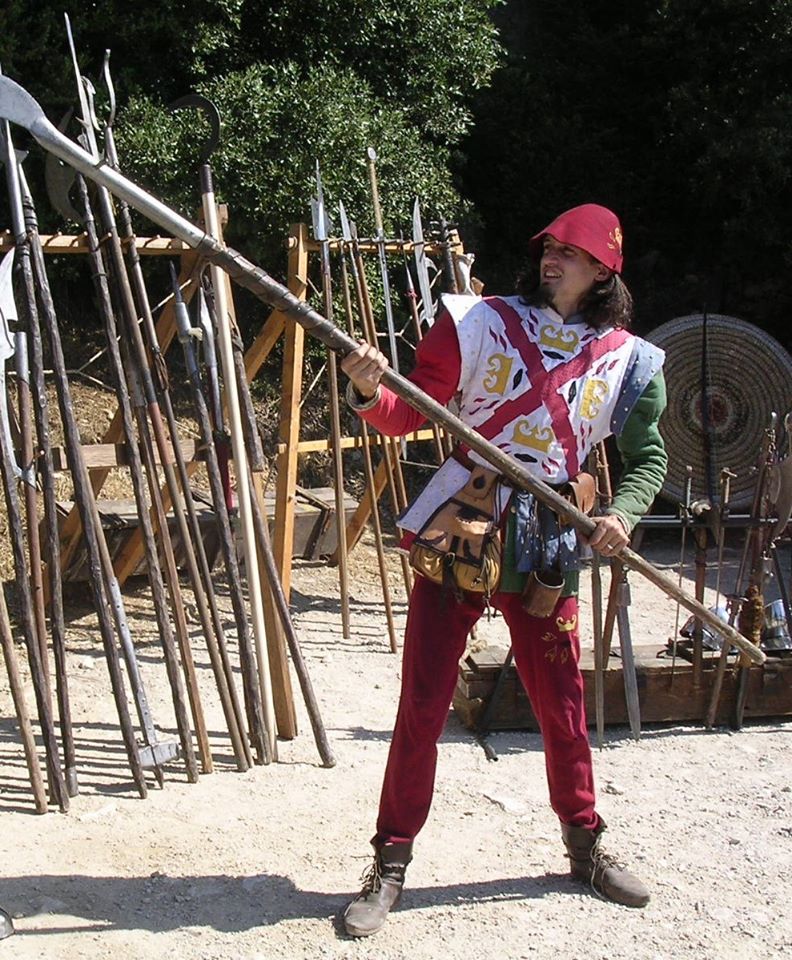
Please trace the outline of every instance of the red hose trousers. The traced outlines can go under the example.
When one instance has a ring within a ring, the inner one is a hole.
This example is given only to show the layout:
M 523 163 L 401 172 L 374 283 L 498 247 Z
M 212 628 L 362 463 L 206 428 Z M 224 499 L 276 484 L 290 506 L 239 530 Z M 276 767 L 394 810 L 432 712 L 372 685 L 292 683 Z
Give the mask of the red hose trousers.
M 425 822 L 432 802 L 437 758 L 437 743 L 443 731 L 457 680 L 459 659 L 464 653 L 467 636 L 484 611 L 483 596 L 467 593 L 460 602 L 448 591 L 420 576 L 416 576 L 410 600 L 404 646 L 401 696 L 383 784 L 374 844 L 412 842 Z M 496 593 L 490 604 L 501 612 L 510 631 L 516 668 L 528 695 L 543 736 L 546 770 L 552 808 L 563 823 L 586 828 L 597 827 L 592 765 L 584 711 L 583 684 L 579 668 L 578 600 L 574 596 L 561 598 L 548 619 L 531 618 L 523 610 L 519 593 Z

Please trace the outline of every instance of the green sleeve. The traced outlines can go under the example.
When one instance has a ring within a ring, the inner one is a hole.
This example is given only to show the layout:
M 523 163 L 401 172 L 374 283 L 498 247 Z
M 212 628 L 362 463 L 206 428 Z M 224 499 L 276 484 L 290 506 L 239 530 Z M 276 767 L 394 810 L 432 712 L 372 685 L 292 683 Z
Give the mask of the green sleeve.
M 605 513 L 618 515 L 631 531 L 640 518 L 645 515 L 662 486 L 667 470 L 668 459 L 659 429 L 660 418 L 666 406 L 666 388 L 663 375 L 661 370 L 648 384 L 626 421 L 622 432 L 616 439 L 616 445 L 622 459 L 623 469 L 615 489 L 613 501 Z

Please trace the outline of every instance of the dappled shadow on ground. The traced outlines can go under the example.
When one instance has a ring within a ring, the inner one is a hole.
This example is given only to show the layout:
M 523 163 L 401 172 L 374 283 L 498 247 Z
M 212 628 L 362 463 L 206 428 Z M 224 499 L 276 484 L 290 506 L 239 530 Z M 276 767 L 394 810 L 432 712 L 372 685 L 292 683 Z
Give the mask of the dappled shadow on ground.
M 157 933 L 198 926 L 229 934 L 297 919 L 334 919 L 337 931 L 341 933 L 340 913 L 354 891 L 339 894 L 298 888 L 290 878 L 274 874 L 244 876 L 219 875 L 187 877 L 156 873 L 147 877 L 112 877 L 74 874 L 65 876 L 49 875 L 12 876 L 0 879 L 0 901 L 15 915 L 23 918 L 18 925 L 20 935 L 48 936 L 91 929 L 142 930 Z M 443 906 L 538 899 L 554 893 L 579 894 L 582 888 L 566 875 L 548 874 L 532 877 L 520 877 L 413 888 L 406 892 L 400 910 L 418 910 Z M 51 914 L 54 920 L 37 925 L 36 915 Z M 69 919 L 58 924 L 58 916 Z
M 79 723 L 73 728 L 79 789 L 82 794 L 137 798 L 139 794 L 131 776 L 127 754 L 119 728 L 111 723 Z M 0 722 L 0 812 L 35 813 L 27 766 L 15 721 L 9 718 Z M 215 771 L 237 769 L 225 732 L 212 729 L 208 731 Z M 182 760 L 174 759 L 163 766 L 166 783 L 187 782 L 186 766 Z M 160 741 L 177 740 L 177 730 L 156 726 Z M 39 736 L 37 737 L 39 760 L 43 776 L 45 776 L 44 755 Z M 145 771 L 149 790 L 158 790 L 152 771 Z

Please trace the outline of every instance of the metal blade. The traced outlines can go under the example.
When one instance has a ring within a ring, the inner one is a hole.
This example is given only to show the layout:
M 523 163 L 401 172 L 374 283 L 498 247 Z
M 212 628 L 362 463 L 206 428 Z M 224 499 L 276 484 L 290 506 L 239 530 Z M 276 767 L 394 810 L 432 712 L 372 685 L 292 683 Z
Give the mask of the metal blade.
M 55 210 L 66 220 L 76 223 L 82 223 L 82 216 L 74 207 L 71 201 L 70 194 L 75 181 L 75 172 L 73 168 L 65 164 L 52 154 L 47 152 L 45 163 L 45 184 L 49 201 Z M 74 114 L 71 108 L 65 113 L 57 127 L 64 134 Z
M 0 364 L 4 362 L 14 355 L 15 347 L 14 338 L 10 330 L 10 323 L 16 323 L 17 317 L 16 305 L 13 294 L 12 271 L 14 256 L 14 250 L 10 250 L 0 262 Z
M 342 237 L 346 243 L 351 243 L 352 239 L 352 232 L 349 219 L 348 219 L 343 202 L 339 200 L 339 213 L 342 230 Z
M 315 239 L 320 242 L 325 242 L 329 240 L 331 226 L 327 214 L 324 200 L 324 196 L 320 170 L 319 162 L 317 159 L 316 164 L 316 177 L 317 197 L 311 201 L 312 216 L 314 235 Z
M 69 15 L 64 13 L 67 36 L 75 76 L 77 83 L 80 106 L 80 118 L 89 145 L 88 150 L 94 157 L 99 158 L 99 152 L 95 134 L 92 104 L 93 94 L 93 86 L 81 73 L 78 62 Z
M 435 317 L 434 306 L 432 300 L 431 285 L 428 271 L 420 209 L 418 197 L 414 201 L 413 216 L 413 230 L 414 256 L 419 287 L 421 294 L 421 304 L 422 318 L 429 326 L 433 325 Z
M 108 93 L 109 103 L 109 113 L 106 123 L 111 129 L 114 125 L 116 110 L 116 99 L 115 90 L 109 65 L 111 53 L 110 49 L 106 49 L 103 67 L 103 76 Z
M 14 446 L 7 401 L 5 363 L 15 354 L 16 342 L 9 325 L 17 321 L 17 311 L 13 294 L 12 273 L 14 250 L 10 250 L 0 262 L 0 428 L 4 436 L 7 450 L 14 451 Z M 23 475 L 13 457 L 11 461 L 13 470 L 18 479 Z
M 205 142 L 201 144 L 198 155 L 201 164 L 207 163 L 219 145 L 221 130 L 221 120 L 218 108 L 213 101 L 200 94 L 192 93 L 179 98 L 168 104 L 167 109 L 172 112 L 181 109 L 191 107 L 199 109 L 203 114 L 209 125 L 210 130 Z

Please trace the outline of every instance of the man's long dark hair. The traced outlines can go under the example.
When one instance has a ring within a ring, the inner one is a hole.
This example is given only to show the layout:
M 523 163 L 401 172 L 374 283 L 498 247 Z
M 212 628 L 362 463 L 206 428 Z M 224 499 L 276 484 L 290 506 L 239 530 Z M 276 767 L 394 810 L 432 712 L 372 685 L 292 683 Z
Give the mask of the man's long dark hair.
M 630 292 L 618 274 L 614 273 L 606 280 L 595 284 L 583 302 L 580 313 L 585 322 L 597 330 L 610 325 L 617 328 L 630 329 L 633 317 L 633 301 Z M 526 269 L 518 276 L 516 286 L 517 292 L 524 303 L 531 306 L 544 307 L 550 306 L 540 283 L 539 261 L 531 261 Z

